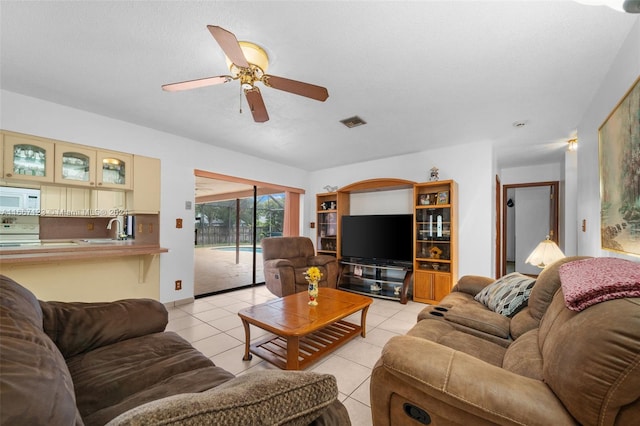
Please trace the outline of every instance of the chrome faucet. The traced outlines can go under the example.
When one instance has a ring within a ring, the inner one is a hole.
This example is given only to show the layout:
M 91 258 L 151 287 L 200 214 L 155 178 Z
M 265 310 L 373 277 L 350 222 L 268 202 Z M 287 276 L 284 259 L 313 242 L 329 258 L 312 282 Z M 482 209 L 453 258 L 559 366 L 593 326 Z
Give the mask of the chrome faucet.
M 113 218 L 108 222 L 107 229 L 110 230 L 114 221 L 117 223 L 117 229 L 116 238 L 117 240 L 121 240 L 126 239 L 126 234 L 123 233 L 123 228 L 122 223 L 118 217 L 114 218 Z

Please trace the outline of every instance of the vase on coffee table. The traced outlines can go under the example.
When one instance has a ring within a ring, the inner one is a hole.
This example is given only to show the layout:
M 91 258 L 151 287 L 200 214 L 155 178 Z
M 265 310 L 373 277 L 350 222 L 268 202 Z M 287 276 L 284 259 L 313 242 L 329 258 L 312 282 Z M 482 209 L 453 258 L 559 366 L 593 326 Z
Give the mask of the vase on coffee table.
M 308 304 L 311 306 L 317 306 L 318 304 L 317 300 L 318 296 L 318 282 L 316 281 L 310 281 L 308 290 L 309 300 Z

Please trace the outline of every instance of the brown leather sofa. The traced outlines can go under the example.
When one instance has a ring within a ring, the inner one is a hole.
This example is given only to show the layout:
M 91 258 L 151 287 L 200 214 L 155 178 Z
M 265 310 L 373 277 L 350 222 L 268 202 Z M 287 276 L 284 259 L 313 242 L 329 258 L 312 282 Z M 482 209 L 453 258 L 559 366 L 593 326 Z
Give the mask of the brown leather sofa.
M 497 342 L 493 333 L 478 332 L 476 327 L 443 318 L 420 320 L 406 335 L 393 337 L 385 346 L 371 376 L 371 406 L 374 425 L 555 425 L 635 425 L 640 417 L 640 298 L 622 298 L 598 303 L 580 312 L 566 308 L 562 287 L 550 285 L 552 281 L 559 283 L 558 265 L 552 265 L 541 274 L 533 289 L 529 306 L 509 320 L 510 337 Z M 453 295 L 448 312 L 466 304 L 457 299 L 469 299 L 463 295 Z M 459 286 L 471 292 L 470 281 Z M 477 307 L 467 309 L 466 315 L 470 318 Z M 482 287 L 480 280 L 472 279 L 477 287 Z M 420 314 L 433 317 L 428 310 Z
M 306 237 L 269 237 L 263 239 L 261 243 L 265 281 L 266 287 L 276 296 L 281 297 L 308 290 L 308 283 L 304 274 L 309 267 L 314 266 L 319 268 L 323 276 L 318 286 L 336 288 L 338 277 L 338 263 L 335 257 L 327 255 L 316 255 L 312 241 Z
M 193 425 L 249 425 L 253 424 L 322 425 L 350 424 L 345 407 L 337 400 L 338 394 L 335 378 L 331 375 L 302 372 L 272 370 L 248 373 L 237 377 L 219 367 L 175 333 L 164 331 L 169 316 L 163 304 L 149 299 L 133 299 L 107 303 L 70 303 L 38 301 L 32 293 L 9 278 L 0 275 L 0 425 L 145 425 L 170 424 Z
M 576 256 L 562 259 L 547 267 L 539 274 L 531 291 L 528 301 L 524 307 L 511 316 L 505 316 L 495 312 L 474 298 L 484 288 L 496 280 L 488 277 L 469 275 L 461 277 L 450 293 L 442 299 L 438 305 L 425 307 L 418 315 L 418 320 L 430 319 L 443 321 L 452 327 L 443 329 L 452 331 L 450 338 L 456 338 L 458 331 L 480 337 L 502 346 L 507 347 L 516 339 L 526 332 L 538 326 L 555 293 L 559 289 L 561 284 L 558 272 L 560 266 L 566 263 L 587 258 L 583 256 Z M 446 341 L 447 337 L 444 333 L 442 338 Z

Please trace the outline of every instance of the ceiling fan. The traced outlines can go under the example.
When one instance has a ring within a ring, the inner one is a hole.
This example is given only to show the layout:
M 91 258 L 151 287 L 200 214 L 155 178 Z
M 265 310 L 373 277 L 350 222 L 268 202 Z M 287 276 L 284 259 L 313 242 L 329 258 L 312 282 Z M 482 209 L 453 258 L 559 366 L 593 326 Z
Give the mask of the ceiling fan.
M 222 49 L 226 56 L 231 75 L 223 75 L 162 85 L 162 89 L 166 91 L 179 91 L 226 83 L 232 80 L 239 80 L 255 122 L 267 122 L 269 118 L 260 90 L 254 84 L 260 80 L 265 86 L 324 102 L 329 96 L 326 88 L 311 84 L 272 75 L 266 74 L 268 63 L 268 57 L 265 51 L 259 46 L 250 42 L 238 41 L 234 34 L 218 26 L 207 25 L 208 29 Z

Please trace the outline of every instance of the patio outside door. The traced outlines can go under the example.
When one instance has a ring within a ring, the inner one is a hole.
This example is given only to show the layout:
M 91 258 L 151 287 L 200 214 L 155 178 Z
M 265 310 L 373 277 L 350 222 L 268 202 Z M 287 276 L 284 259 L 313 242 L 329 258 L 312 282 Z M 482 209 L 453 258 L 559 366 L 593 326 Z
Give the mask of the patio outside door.
M 210 294 L 264 282 L 260 243 L 262 238 L 270 236 L 282 236 L 283 230 L 285 193 L 270 194 L 210 202 L 196 205 L 195 268 L 195 296 Z

